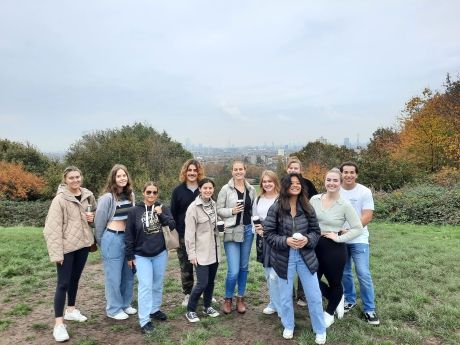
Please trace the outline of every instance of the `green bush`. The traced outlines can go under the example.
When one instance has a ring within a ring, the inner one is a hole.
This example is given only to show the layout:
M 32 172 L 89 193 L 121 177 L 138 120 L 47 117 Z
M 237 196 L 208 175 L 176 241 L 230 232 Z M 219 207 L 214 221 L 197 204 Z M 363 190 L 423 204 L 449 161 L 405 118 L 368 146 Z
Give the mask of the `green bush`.
M 47 200 L 45 201 L 22 202 L 8 201 L 0 201 L 0 226 L 29 226 L 44 227 L 46 216 L 52 200 Z
M 376 204 L 374 213 L 375 219 L 387 221 L 420 224 L 441 224 L 460 225 L 460 184 L 449 187 L 445 187 L 437 185 L 425 184 L 426 185 L 407 186 L 390 193 L 375 193 L 375 200 Z

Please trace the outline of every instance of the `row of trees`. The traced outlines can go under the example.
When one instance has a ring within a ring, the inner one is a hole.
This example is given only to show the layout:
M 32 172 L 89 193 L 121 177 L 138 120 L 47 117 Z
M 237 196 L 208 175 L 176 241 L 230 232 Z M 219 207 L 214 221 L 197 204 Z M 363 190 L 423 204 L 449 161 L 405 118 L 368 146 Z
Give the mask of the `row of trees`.
M 307 144 L 303 149 L 296 153 L 305 165 L 307 177 L 313 180 L 316 185 L 321 185 L 325 171 L 332 166 L 337 166 L 342 162 L 348 160 L 357 161 L 361 167 L 360 180 L 367 185 L 373 186 L 377 190 L 389 191 L 400 188 L 406 184 L 423 178 L 427 178 L 441 184 L 446 184 L 459 182 L 460 156 L 460 80 L 452 81 L 448 74 L 442 91 L 434 92 L 428 89 L 424 90 L 421 96 L 412 97 L 406 104 L 404 109 L 395 126 L 387 128 L 378 128 L 374 133 L 368 146 L 359 152 L 344 147 L 316 142 Z
M 360 168 L 360 181 L 378 190 L 389 191 L 399 188 L 418 179 L 427 177 L 438 182 L 451 183 L 459 180 L 460 148 L 460 80 L 453 81 L 448 74 L 443 91 L 424 90 L 421 96 L 412 97 L 407 103 L 394 128 L 380 128 L 375 131 L 368 146 L 358 152 L 345 147 L 317 142 L 309 143 L 296 154 L 305 165 L 306 175 L 321 189 L 325 172 L 330 168 L 348 160 L 358 161 Z M 152 179 L 158 181 L 166 194 L 178 183 L 178 173 L 182 163 L 193 156 L 164 132 L 160 133 L 150 126 L 142 123 L 135 124 L 117 129 L 98 131 L 85 135 L 68 149 L 63 162 L 47 157 L 31 145 L 12 142 L 5 139 L 0 141 L 0 199 L 23 200 L 47 199 L 52 198 L 61 179 L 61 173 L 65 165 L 73 164 L 81 168 L 84 174 L 85 186 L 99 194 L 114 163 L 126 164 L 134 180 L 135 187 L 139 190 L 145 181 Z M 230 175 L 230 165 L 210 164 L 206 166 L 206 175 L 214 177 L 218 187 L 227 182 Z M 248 168 L 248 177 L 258 178 L 264 167 L 255 165 Z M 281 159 L 276 170 L 280 176 L 284 174 L 285 168 Z
M 46 157 L 30 144 L 22 144 L 4 140 L 0 140 L 0 199 L 15 200 L 35 200 L 39 198 L 48 199 L 53 197 L 62 178 L 62 171 L 66 165 L 76 165 L 81 169 L 84 175 L 84 185 L 97 195 L 101 192 L 111 168 L 116 162 L 127 166 L 133 178 L 134 185 L 138 189 L 142 188 L 142 184 L 149 180 L 158 181 L 162 189 L 169 191 L 172 187 L 178 183 L 178 172 L 183 162 L 192 157 L 191 153 L 185 150 L 182 145 L 172 140 L 165 132 L 159 133 L 150 126 L 140 123 L 136 123 L 131 126 L 124 126 L 118 129 L 99 131 L 85 135 L 70 147 L 66 154 L 63 163 Z

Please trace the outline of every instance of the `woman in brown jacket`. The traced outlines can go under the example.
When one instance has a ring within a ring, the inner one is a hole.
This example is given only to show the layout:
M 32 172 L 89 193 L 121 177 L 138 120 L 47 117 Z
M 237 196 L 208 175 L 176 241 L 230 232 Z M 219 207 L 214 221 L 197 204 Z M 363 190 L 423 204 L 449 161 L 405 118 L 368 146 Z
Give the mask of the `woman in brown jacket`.
M 186 319 L 191 322 L 195 322 L 199 321 L 196 311 L 198 301 L 202 293 L 204 293 L 203 300 L 204 307 L 203 314 L 212 317 L 216 317 L 220 315 L 211 305 L 214 287 L 214 283 L 220 259 L 221 253 L 219 234 L 216 228 L 218 219 L 216 209 L 216 204 L 212 197 L 215 185 L 213 181 L 207 178 L 205 178 L 199 181 L 198 186 L 200 193 L 195 200 L 189 206 L 186 213 L 185 222 L 185 244 L 189 261 L 195 268 L 196 272 L 197 282 L 190 295 L 187 307 Z
M 56 263 L 57 269 L 57 285 L 54 300 L 55 324 L 53 335 L 56 341 L 61 342 L 70 339 L 63 319 L 82 322 L 87 320 L 75 306 L 78 283 L 89 253 L 89 248 L 94 242 L 94 236 L 90 225 L 94 220 L 94 211 L 96 207 L 96 202 L 92 192 L 80 186 L 83 178 L 80 170 L 74 166 L 68 166 L 63 173 L 63 183 L 59 187 L 56 195 L 51 204 L 45 223 L 44 234 L 51 261 Z M 68 306 L 64 313 L 66 294 Z

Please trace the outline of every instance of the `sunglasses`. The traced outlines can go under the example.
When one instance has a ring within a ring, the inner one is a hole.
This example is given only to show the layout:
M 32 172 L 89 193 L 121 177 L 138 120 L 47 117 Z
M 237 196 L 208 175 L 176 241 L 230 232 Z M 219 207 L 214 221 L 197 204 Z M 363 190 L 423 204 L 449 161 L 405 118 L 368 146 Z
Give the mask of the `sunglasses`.
M 149 190 L 145 191 L 146 196 L 147 195 L 152 195 L 150 194 L 157 195 L 158 193 L 158 191 L 152 191 Z

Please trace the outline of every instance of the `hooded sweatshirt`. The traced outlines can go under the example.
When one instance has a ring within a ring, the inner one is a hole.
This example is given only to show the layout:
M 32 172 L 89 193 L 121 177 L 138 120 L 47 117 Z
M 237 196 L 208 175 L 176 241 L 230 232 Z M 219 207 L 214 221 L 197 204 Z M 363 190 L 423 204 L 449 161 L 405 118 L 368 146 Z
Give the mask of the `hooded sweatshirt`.
M 81 192 L 81 198 L 80 202 L 67 188 L 65 184 L 59 186 L 56 195 L 52 202 L 45 222 L 44 235 L 51 262 L 61 262 L 64 258 L 64 254 L 75 251 L 82 248 L 91 246 L 94 242 L 94 237 L 93 232 L 86 219 L 85 211 L 90 204 L 92 212 L 96 209 L 96 201 L 92 192 L 85 188 L 80 188 Z
M 162 210 L 161 214 L 156 213 L 153 206 L 149 206 L 141 202 L 129 211 L 126 228 L 125 245 L 125 252 L 128 260 L 134 260 L 135 255 L 150 257 L 156 256 L 166 249 L 165 243 L 162 231 L 162 226 L 168 226 L 171 230 L 175 229 L 175 222 L 172 216 L 169 208 L 163 205 L 161 206 Z

